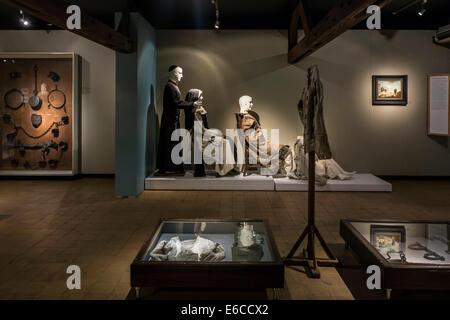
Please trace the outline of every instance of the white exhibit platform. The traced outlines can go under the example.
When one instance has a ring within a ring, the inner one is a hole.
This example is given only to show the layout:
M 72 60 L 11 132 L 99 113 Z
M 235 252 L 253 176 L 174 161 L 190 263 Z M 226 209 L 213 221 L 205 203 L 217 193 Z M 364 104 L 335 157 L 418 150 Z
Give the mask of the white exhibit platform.
M 316 191 L 323 192 L 392 192 L 392 184 L 389 183 L 371 174 L 356 174 L 349 180 L 329 180 L 325 186 L 320 186 L 316 185 Z M 275 178 L 275 183 L 276 191 L 308 191 L 308 181 L 302 180 L 297 180 L 286 178 Z
M 205 177 L 194 177 L 192 172 L 186 172 L 185 176 L 156 176 L 152 175 L 146 179 L 145 186 L 145 190 L 209 190 L 238 191 L 275 191 L 275 186 L 274 179 L 271 177 L 262 176 L 255 174 L 249 175 L 244 177 L 242 174 L 234 176 L 217 177 L 217 175 L 209 174 Z
M 219 177 L 213 173 L 209 173 L 206 177 L 194 177 L 192 172 L 186 172 L 185 176 L 156 176 L 152 175 L 145 180 L 145 190 L 211 190 L 234 191 L 293 191 L 308 192 L 308 181 L 285 178 L 275 178 L 254 174 L 246 176 L 242 175 Z M 351 180 L 328 180 L 327 185 L 323 186 L 316 185 L 316 191 L 341 192 L 392 192 L 392 185 L 389 183 L 371 174 L 355 174 Z

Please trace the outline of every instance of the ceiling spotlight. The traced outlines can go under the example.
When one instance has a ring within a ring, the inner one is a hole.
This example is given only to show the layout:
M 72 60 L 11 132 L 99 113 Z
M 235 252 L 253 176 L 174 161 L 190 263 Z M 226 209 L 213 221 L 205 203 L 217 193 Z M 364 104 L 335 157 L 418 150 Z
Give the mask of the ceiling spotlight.
M 216 21 L 214 27 L 217 30 L 221 29 L 220 28 L 220 24 L 219 20 L 220 14 L 219 10 L 218 3 L 219 0 L 211 0 L 211 3 L 215 5 Z
M 422 2 L 422 6 L 420 10 L 419 10 L 417 14 L 418 14 L 418 16 L 422 17 L 425 13 L 426 12 L 425 5 L 427 4 L 427 0 L 423 0 Z
M 20 15 L 21 15 L 19 20 L 22 24 L 23 25 L 27 27 L 31 25 L 31 22 L 25 18 L 25 16 L 22 10 L 20 10 Z

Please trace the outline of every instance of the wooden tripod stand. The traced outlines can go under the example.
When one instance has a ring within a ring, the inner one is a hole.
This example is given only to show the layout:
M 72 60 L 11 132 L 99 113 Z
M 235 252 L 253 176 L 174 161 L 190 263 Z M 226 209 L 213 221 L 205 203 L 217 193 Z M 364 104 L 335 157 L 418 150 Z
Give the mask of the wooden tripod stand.
M 309 171 L 308 208 L 308 224 L 303 232 L 287 256 L 284 260 L 285 266 L 304 266 L 309 277 L 314 278 L 320 278 L 319 266 L 325 266 L 334 267 L 338 264 L 338 260 L 336 259 L 324 240 L 315 224 L 315 152 L 311 151 L 309 154 Z M 329 259 L 322 259 L 316 258 L 314 241 L 316 236 Z M 302 257 L 294 257 L 296 252 L 307 236 L 307 247 Z

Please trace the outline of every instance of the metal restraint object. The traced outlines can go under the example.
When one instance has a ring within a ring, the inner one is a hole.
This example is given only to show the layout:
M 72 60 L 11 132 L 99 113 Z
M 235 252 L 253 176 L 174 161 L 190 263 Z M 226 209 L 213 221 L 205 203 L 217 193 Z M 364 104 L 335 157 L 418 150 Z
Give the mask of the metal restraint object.
M 445 257 L 442 256 L 424 246 L 418 242 L 415 242 L 417 243 L 408 246 L 408 247 L 410 250 L 421 251 L 426 251 L 425 255 L 424 253 L 424 258 L 428 260 L 435 261 L 445 261 Z
M 48 102 L 48 109 L 53 108 L 57 110 L 64 109 L 64 112 L 67 113 L 66 108 L 66 103 L 67 101 L 65 93 L 63 91 L 59 90 L 57 84 L 56 87 L 54 90 L 50 91 L 47 98 Z M 62 94 L 63 98 L 63 103 L 57 106 L 52 103 L 51 100 L 52 95 L 58 94 L 56 93 L 58 93 Z
M 17 110 L 21 108 L 21 107 L 25 105 L 25 97 L 23 93 L 18 89 L 15 88 L 10 90 L 5 94 L 4 99 L 4 101 L 6 108 L 13 110 Z M 8 101 L 8 96 L 14 93 L 18 93 L 22 98 L 20 104 L 19 104 L 15 106 L 11 106 Z

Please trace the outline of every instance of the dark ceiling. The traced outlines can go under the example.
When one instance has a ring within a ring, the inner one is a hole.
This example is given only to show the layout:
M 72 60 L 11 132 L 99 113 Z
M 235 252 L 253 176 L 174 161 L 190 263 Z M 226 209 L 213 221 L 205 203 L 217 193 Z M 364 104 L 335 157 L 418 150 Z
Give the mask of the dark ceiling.
M 112 26 L 114 12 L 126 10 L 141 12 L 151 23 L 157 29 L 212 29 L 215 21 L 215 9 L 210 0 L 71 0 L 71 4 L 77 4 L 87 13 Z M 291 13 L 298 0 L 219 0 L 220 23 L 221 29 L 287 29 Z M 393 0 L 382 12 L 382 29 L 434 29 L 450 23 L 450 0 L 429 0 L 425 7 L 427 11 L 421 18 L 417 14 L 421 7 L 421 3 L 416 0 Z M 311 19 L 313 24 L 319 22 L 333 6 L 337 4 L 339 0 L 306 0 L 309 4 Z M 19 17 L 18 11 L 0 3 L 0 29 L 24 29 L 18 22 Z M 54 28 L 41 21 L 33 19 L 33 29 L 41 29 Z M 391 13 L 413 2 L 417 3 L 395 16 Z M 365 28 L 365 21 L 354 28 L 360 29 Z

